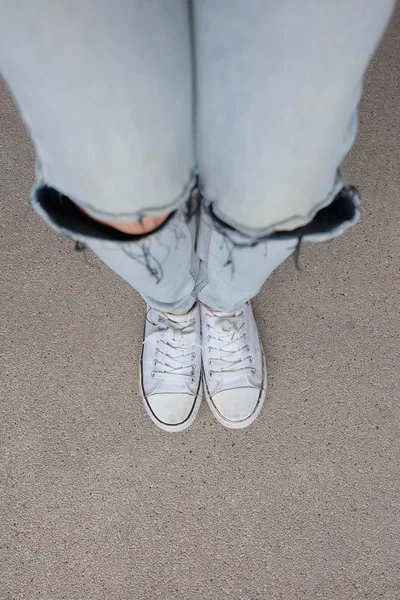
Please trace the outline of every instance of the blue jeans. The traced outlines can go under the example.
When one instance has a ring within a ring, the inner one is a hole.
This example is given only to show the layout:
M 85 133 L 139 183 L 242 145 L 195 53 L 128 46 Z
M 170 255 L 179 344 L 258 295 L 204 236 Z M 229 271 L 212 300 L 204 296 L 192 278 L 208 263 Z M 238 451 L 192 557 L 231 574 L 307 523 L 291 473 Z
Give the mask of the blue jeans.
M 395 0 L 300 0 L 84 0 L 2 1 L 0 9 L 0 69 L 14 96 L 33 141 L 37 157 L 36 183 L 32 195 L 33 206 L 52 227 L 91 247 L 99 257 L 138 290 L 152 307 L 176 313 L 188 310 L 196 298 L 213 307 L 229 311 L 255 295 L 271 272 L 294 251 L 299 241 L 321 241 L 339 234 L 359 219 L 358 195 L 344 190 L 339 168 L 356 135 L 356 111 L 365 70 L 389 19 Z M 137 221 L 143 216 L 172 213 L 165 225 L 146 237 L 125 237 L 97 229 L 94 219 Z M 199 230 L 186 207 L 194 185 L 198 184 L 202 198 Z

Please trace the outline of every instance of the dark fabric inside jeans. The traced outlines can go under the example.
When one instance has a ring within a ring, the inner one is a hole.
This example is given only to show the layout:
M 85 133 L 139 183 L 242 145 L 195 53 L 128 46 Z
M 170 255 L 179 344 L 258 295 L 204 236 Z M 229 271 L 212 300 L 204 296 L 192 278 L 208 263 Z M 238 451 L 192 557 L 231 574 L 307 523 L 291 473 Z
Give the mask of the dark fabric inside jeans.
M 146 234 L 134 235 L 125 233 L 92 218 L 84 212 L 66 196 L 48 186 L 42 186 L 37 193 L 37 200 L 56 225 L 75 233 L 94 238 L 112 241 L 129 242 L 138 241 L 163 229 L 175 215 L 176 211 L 172 212 L 160 226 Z M 320 210 L 309 223 L 293 230 L 283 231 L 275 231 L 269 234 L 255 238 L 245 236 L 248 240 L 245 245 L 254 245 L 262 241 L 272 240 L 295 239 L 300 241 L 306 236 L 315 234 L 328 233 L 333 231 L 343 223 L 354 218 L 356 210 L 354 196 L 358 194 L 357 190 L 352 186 L 345 186 L 339 192 L 330 205 Z M 216 216 L 210 204 L 206 209 L 210 215 L 217 230 L 222 233 L 236 230 Z
M 37 193 L 37 200 L 56 225 L 60 227 L 68 230 L 72 233 L 80 234 L 90 237 L 104 240 L 126 242 L 131 242 L 138 241 L 161 230 L 173 217 L 176 211 L 170 214 L 166 220 L 159 226 L 150 232 L 138 235 L 127 234 L 100 222 L 92 218 L 84 212 L 73 202 L 68 198 L 53 188 L 46 186 L 42 186 Z
M 333 232 L 338 227 L 345 222 L 350 221 L 355 217 L 356 209 L 354 197 L 359 192 L 352 186 L 345 186 L 339 192 L 330 205 L 326 206 L 318 212 L 310 222 L 300 227 L 293 230 L 284 231 L 275 231 L 269 234 L 255 238 L 248 238 L 256 244 L 260 241 L 271 240 L 294 239 L 300 240 L 309 235 Z M 218 229 L 225 228 L 226 230 L 235 231 L 235 229 L 217 217 L 210 204 L 208 211 L 214 223 L 218 225 Z

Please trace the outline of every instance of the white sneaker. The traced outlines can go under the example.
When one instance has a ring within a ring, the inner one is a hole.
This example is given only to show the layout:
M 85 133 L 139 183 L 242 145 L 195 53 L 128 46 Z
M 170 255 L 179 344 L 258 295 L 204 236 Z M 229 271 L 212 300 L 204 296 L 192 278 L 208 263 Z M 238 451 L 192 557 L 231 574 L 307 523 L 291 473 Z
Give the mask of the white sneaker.
M 212 310 L 201 304 L 202 335 L 203 341 L 203 371 L 204 387 L 208 403 L 217 420 L 226 427 L 236 429 L 243 428 L 251 424 L 257 417 L 262 407 L 266 395 L 267 381 L 265 358 L 260 342 L 257 328 L 250 303 L 248 302 L 238 310 L 232 313 L 225 313 Z
M 188 313 L 181 315 L 175 315 L 161 312 L 148 306 L 147 312 L 142 353 L 140 365 L 141 385 L 142 395 L 147 413 L 156 425 L 165 431 L 181 431 L 187 428 L 195 419 L 201 400 L 201 383 L 200 312 L 197 303 Z

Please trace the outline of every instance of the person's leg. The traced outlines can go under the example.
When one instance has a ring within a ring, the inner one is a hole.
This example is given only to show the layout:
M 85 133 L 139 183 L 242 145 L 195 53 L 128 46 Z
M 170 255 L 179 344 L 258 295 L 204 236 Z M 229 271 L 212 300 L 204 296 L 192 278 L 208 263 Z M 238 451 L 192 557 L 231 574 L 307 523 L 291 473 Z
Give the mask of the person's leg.
M 178 429 L 190 423 L 196 411 L 199 385 L 200 358 L 193 358 L 199 341 L 198 314 L 193 290 L 198 260 L 194 253 L 194 224 L 185 218 L 185 206 L 195 182 L 195 164 L 193 144 L 191 42 L 187 0 L 151 0 L 84 0 L 46 0 L 13 2 L 6 0 L 0 6 L 0 71 L 9 85 L 33 141 L 37 157 L 37 176 L 32 198 L 35 209 L 57 230 L 88 246 L 141 294 L 149 305 L 142 365 L 142 382 L 147 409 L 155 421 L 167 428 Z
M 275 268 L 292 253 L 300 241 L 322 241 L 339 234 L 359 219 L 359 201 L 353 188 L 345 188 L 338 168 L 353 142 L 356 132 L 356 109 L 361 91 L 363 74 L 388 21 L 394 4 L 393 0 L 363 0 L 326 2 L 287 0 L 276 2 L 265 0 L 195 0 L 195 17 L 197 112 L 197 152 L 202 193 L 205 199 L 198 247 L 202 265 L 197 286 L 198 299 L 206 306 L 202 309 L 203 332 L 208 338 L 203 355 L 206 393 L 216 416 L 228 427 L 246 426 L 257 414 L 265 392 L 266 376 L 254 321 L 248 302 Z

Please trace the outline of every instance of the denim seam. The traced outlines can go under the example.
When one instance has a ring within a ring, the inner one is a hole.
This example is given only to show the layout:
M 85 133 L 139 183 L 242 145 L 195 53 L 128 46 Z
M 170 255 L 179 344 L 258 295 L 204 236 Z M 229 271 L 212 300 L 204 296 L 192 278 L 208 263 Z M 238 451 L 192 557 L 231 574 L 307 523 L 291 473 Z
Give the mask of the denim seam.
M 196 295 L 197 296 L 209 283 L 209 279 L 207 275 L 194 289 L 193 291 Z
M 205 236 L 206 236 L 204 247 L 204 256 L 202 260 L 206 269 L 208 266 L 209 253 L 211 241 L 212 229 L 206 221 L 204 221 L 204 225 L 206 228 L 206 232 Z
M 192 264 L 195 253 L 196 239 L 196 228 L 194 224 L 194 221 L 193 216 L 192 218 L 187 224 L 188 229 L 191 236 L 191 256 L 190 263 Z

